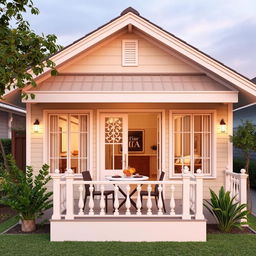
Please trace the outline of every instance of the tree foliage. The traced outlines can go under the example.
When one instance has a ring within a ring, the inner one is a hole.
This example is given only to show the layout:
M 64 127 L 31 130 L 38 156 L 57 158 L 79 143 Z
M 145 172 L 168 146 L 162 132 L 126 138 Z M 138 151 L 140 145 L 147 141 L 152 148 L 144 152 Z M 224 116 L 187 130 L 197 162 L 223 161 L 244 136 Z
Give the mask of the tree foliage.
M 49 170 L 49 166 L 44 164 L 37 175 L 33 176 L 33 171 L 32 167 L 28 166 L 26 173 L 20 170 L 16 165 L 11 155 L 7 155 L 9 169 L 8 171 L 2 167 L 0 169 L 1 176 L 4 181 L 1 185 L 5 195 L 0 199 L 0 203 L 8 206 L 15 210 L 19 213 L 21 218 L 27 220 L 32 220 L 42 215 L 44 211 L 52 207 L 52 200 L 49 198 L 52 196 L 52 192 L 47 192 L 46 184 L 51 180 L 48 170 Z
M 246 164 L 245 168 L 248 173 L 250 158 L 252 152 L 256 151 L 256 126 L 253 125 L 253 123 L 247 120 L 237 127 L 237 128 L 234 132 L 233 136 L 230 137 L 231 141 L 232 141 L 234 146 L 242 150 L 244 154 L 246 162 Z
M 32 30 L 31 30 L 29 22 L 24 19 L 23 15 L 27 12 L 29 12 L 33 15 L 38 15 L 39 11 L 33 4 L 32 0 L 0 0 L 0 97 L 3 95 L 6 89 L 10 90 L 12 86 L 22 88 L 29 82 L 32 86 L 36 86 L 36 83 L 34 79 L 35 76 L 41 74 L 45 68 L 50 68 L 53 76 L 57 73 L 54 62 L 46 58 L 57 52 L 61 47 L 56 44 L 57 37 L 53 34 L 47 35 L 38 35 Z M 24 98 L 29 96 L 23 94 Z

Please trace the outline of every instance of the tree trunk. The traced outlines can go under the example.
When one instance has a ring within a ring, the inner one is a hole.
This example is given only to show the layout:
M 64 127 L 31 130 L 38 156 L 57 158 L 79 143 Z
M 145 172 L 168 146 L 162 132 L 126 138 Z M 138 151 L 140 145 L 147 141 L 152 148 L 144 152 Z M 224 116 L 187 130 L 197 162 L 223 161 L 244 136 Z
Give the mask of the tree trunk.
M 35 220 L 22 220 L 21 228 L 22 232 L 32 232 L 36 230 L 36 225 Z
M 3 145 L 1 138 L 0 141 L 0 151 L 1 151 L 4 163 L 4 168 L 5 166 L 6 170 L 9 170 L 8 161 L 7 160 L 5 151 Z

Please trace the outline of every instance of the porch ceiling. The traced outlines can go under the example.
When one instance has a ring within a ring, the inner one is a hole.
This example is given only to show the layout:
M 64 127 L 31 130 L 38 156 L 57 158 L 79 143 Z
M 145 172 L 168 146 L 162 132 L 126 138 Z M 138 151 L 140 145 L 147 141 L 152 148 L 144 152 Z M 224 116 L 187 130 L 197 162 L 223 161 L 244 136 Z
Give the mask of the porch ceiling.
M 205 75 L 170 75 L 165 74 L 137 75 L 133 74 L 129 75 L 93 75 L 78 74 L 74 75 L 61 75 L 52 77 L 38 85 L 36 88 L 32 88 L 26 92 L 36 94 L 35 100 L 28 99 L 26 102 L 71 102 L 113 102 L 127 102 L 125 103 L 134 102 L 138 103 L 151 102 L 160 103 L 164 102 L 168 103 L 175 102 L 191 102 L 195 103 L 204 102 L 220 103 L 218 102 L 234 103 L 238 101 L 238 92 L 229 87 L 219 83 Z

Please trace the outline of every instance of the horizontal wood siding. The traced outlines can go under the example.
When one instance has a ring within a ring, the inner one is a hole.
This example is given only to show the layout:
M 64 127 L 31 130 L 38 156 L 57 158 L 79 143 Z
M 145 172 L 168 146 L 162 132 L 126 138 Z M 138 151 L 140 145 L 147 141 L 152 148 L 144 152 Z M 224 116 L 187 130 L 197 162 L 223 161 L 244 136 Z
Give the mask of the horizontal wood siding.
M 67 65 L 59 70 L 64 73 L 142 73 L 146 72 L 161 73 L 198 73 L 198 70 L 197 70 L 188 64 L 180 60 L 176 57 L 166 52 L 138 35 L 134 34 L 129 34 L 127 33 L 117 38 L 105 45 L 92 52 L 89 54 L 85 53 L 79 57 L 69 65 Z M 138 66 L 134 67 L 123 67 L 122 64 L 122 55 L 121 57 L 122 49 L 122 41 L 127 39 L 134 39 L 138 40 Z
M 8 113 L 6 112 L 0 111 L 0 138 L 8 138 Z

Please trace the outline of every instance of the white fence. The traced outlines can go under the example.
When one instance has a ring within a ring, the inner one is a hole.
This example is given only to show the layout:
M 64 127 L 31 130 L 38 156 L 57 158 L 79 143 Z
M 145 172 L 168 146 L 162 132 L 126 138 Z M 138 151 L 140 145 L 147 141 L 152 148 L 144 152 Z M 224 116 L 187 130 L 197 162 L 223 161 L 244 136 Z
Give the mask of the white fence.
M 186 220 L 192 219 L 200 220 L 204 220 L 203 209 L 203 177 L 200 172 L 193 176 L 187 170 L 182 176 L 182 180 L 154 181 L 86 181 L 75 179 L 75 175 L 71 172 L 68 172 L 64 175 L 59 174 L 58 171 L 52 175 L 53 181 L 53 211 L 52 220 L 69 220 L 93 217 L 167 217 L 171 217 Z M 114 193 L 114 197 L 113 212 L 106 214 L 104 195 L 105 188 L 113 187 Z M 178 186 L 182 186 L 182 211 L 177 213 L 176 206 L 177 199 L 175 197 L 175 191 Z M 159 194 L 157 202 L 157 209 L 153 210 L 152 205 L 152 198 L 151 196 L 153 188 L 158 183 L 158 190 Z M 89 185 L 89 192 L 87 209 L 84 210 L 84 195 L 85 185 Z M 146 186 L 147 196 L 143 206 L 140 194 L 143 185 Z M 99 187 L 100 193 L 99 198 L 94 198 L 93 193 L 95 187 Z M 124 211 L 119 210 L 120 199 L 125 200 Z M 137 203 L 135 211 L 131 211 L 131 200 Z M 164 214 L 163 207 L 164 199 L 166 207 L 168 202 L 168 212 Z M 130 197 L 131 189 L 135 189 L 136 198 Z M 126 195 L 126 198 L 121 198 L 120 189 L 123 189 Z M 165 200 L 162 196 L 162 190 L 166 191 L 165 194 L 170 200 Z M 76 200 L 74 195 L 78 193 L 78 200 Z
M 230 191 L 230 194 L 233 198 L 235 195 L 235 200 L 241 204 L 246 204 L 247 202 L 247 179 L 248 175 L 246 173 L 245 169 L 241 169 L 240 173 L 235 173 L 228 170 L 226 170 L 225 185 L 225 189 L 228 191 Z

